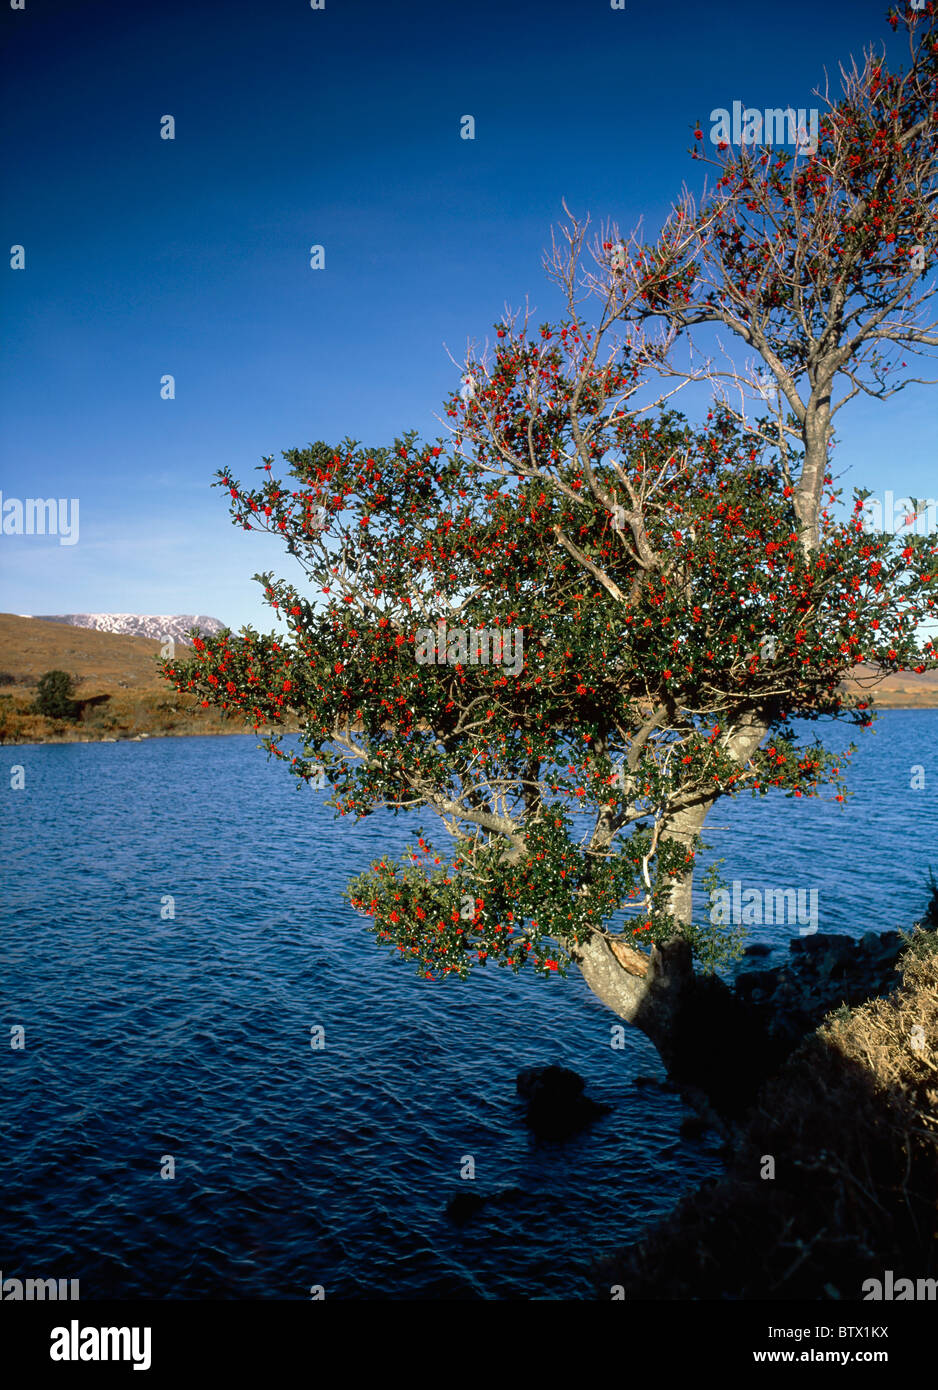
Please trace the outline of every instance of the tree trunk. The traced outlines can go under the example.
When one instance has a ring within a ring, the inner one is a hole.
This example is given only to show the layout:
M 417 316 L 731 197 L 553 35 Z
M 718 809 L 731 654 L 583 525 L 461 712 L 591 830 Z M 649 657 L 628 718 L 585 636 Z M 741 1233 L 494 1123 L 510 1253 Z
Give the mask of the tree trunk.
M 799 525 L 799 540 L 805 554 L 810 555 L 817 551 L 819 544 L 819 513 L 824 479 L 829 463 L 828 447 L 832 431 L 830 415 L 830 383 L 813 393 L 802 429 L 804 455 L 801 474 L 794 496 L 794 506 Z
M 620 1018 L 637 1027 L 650 1038 L 670 1071 L 673 1060 L 675 1021 L 683 1006 L 687 991 L 693 986 L 694 974 L 689 943 L 679 940 L 653 947 L 650 956 L 596 933 L 587 943 L 576 948 L 575 957 L 582 974 L 592 992 Z
M 671 1077 L 696 1107 L 728 1116 L 743 1112 L 758 1086 L 780 1059 L 752 1015 L 716 976 L 699 976 L 695 973 L 690 942 L 680 935 L 644 954 L 618 939 L 595 935 L 573 953 L 587 985 L 618 1017 L 642 1030 L 654 1044 Z M 662 838 L 675 838 L 689 850 L 718 794 L 674 813 L 663 823 Z M 764 714 L 752 712 L 727 736 L 727 747 L 740 767 L 746 764 L 770 727 Z M 693 921 L 693 867 L 669 888 L 669 911 L 680 923 L 689 924 Z

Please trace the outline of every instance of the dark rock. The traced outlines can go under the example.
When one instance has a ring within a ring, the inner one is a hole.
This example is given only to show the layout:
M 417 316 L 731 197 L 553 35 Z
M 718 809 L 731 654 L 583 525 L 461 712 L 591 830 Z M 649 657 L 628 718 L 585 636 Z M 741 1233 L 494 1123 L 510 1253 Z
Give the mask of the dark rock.
M 671 1034 L 670 1076 L 688 1095 L 703 1091 L 712 1110 L 724 1120 L 742 1114 L 751 1103 L 757 1089 L 776 1062 L 776 1046 L 767 1033 L 763 1008 L 745 1000 L 715 975 L 701 975 L 696 979 L 679 1013 Z
M 742 972 L 737 976 L 735 984 L 737 994 L 744 999 L 750 997 L 755 990 L 773 992 L 778 981 L 777 971 L 772 970 L 766 971 L 748 971 Z
M 746 945 L 743 952 L 744 956 L 760 957 L 770 955 L 773 949 L 770 944 L 761 942 L 754 942 Z
M 938 882 L 935 881 L 934 876 L 930 873 L 929 878 L 931 890 L 931 897 L 924 913 L 918 925 L 919 929 L 927 931 L 938 931 Z
M 577 1073 L 567 1068 L 552 1064 L 547 1066 L 526 1068 L 517 1074 L 516 1083 L 517 1094 L 530 1101 L 537 1097 L 548 1096 L 559 1099 L 570 1099 L 581 1095 L 585 1088 L 584 1078 Z
M 843 976 L 850 963 L 850 958 L 845 959 L 839 951 L 830 951 L 824 955 L 819 963 L 819 973 L 822 979 L 829 979 L 835 976 Z
M 679 1133 L 686 1138 L 699 1138 L 713 1126 L 702 1116 L 687 1116 L 682 1121 L 679 1127 Z
M 787 963 L 774 969 L 740 970 L 733 987 L 740 1008 L 749 1013 L 768 1041 L 768 1052 L 777 1051 L 779 1058 L 784 1057 L 830 1013 L 845 1003 L 852 1008 L 871 998 L 888 994 L 896 985 L 895 962 L 903 940 L 898 932 L 879 933 L 869 932 L 861 939 L 842 933 L 813 933 L 792 938 L 789 943 L 791 954 Z
M 484 1206 L 485 1198 L 473 1192 L 459 1192 L 451 1199 L 446 1208 L 446 1215 L 457 1225 L 465 1224 L 469 1220 Z
M 789 947 L 790 952 L 822 956 L 832 949 L 846 949 L 852 953 L 856 947 L 856 938 L 840 933 L 811 933 L 791 939 Z
M 528 1102 L 524 1121 L 539 1138 L 564 1139 L 576 1133 L 602 1115 L 609 1113 L 611 1108 L 583 1095 L 585 1082 L 579 1074 L 559 1066 L 527 1068 L 518 1074 L 516 1085 L 518 1094 Z

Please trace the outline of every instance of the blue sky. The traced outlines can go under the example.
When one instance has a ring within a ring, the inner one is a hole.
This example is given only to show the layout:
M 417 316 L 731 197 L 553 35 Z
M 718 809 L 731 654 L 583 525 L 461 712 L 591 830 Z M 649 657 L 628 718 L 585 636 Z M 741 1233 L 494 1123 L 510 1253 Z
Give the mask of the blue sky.
M 459 357 L 470 337 L 481 341 L 504 308 L 530 299 L 538 322 L 559 313 L 540 261 L 565 197 L 574 211 L 654 230 L 684 180 L 698 188 L 703 170 L 688 157 L 691 123 L 738 99 L 756 106 L 811 106 L 811 88 L 867 41 L 889 39 L 883 0 L 792 0 L 786 6 L 627 2 L 618 12 L 605 0 L 481 0 L 475 4 L 330 0 L 317 12 L 304 0 L 70 0 L 28 0 L 25 12 L 3 11 L 3 127 L 8 136 L 1 205 L 5 244 L 26 247 L 26 271 L 3 270 L 4 367 L 0 384 L 0 487 L 5 497 L 78 497 L 79 543 L 61 546 L 57 537 L 0 536 L 0 609 L 16 612 L 208 612 L 231 624 L 274 625 L 250 575 L 267 568 L 296 577 L 276 542 L 234 529 L 212 475 L 223 465 L 247 481 L 263 456 L 319 439 L 385 444 L 410 427 L 435 437 L 443 397 L 459 382 L 445 347 Z M 921 386 L 885 403 L 856 400 L 841 415 L 837 461 L 851 485 L 938 496 L 934 398 Z M 312 244 L 325 246 L 325 270 L 308 267 Z M 460 116 L 476 119 L 475 140 L 459 139 Z M 175 117 L 176 140 L 159 138 L 164 114 Z M 159 398 L 165 373 L 175 377 L 176 399 Z

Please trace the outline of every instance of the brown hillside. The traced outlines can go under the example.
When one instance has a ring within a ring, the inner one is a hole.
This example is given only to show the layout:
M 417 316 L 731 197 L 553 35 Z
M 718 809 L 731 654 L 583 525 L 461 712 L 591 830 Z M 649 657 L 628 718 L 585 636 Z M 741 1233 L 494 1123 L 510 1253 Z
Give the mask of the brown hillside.
M 238 720 L 226 720 L 220 711 L 203 708 L 195 697 L 181 694 L 160 677 L 157 660 L 162 645 L 157 640 L 93 630 L 9 614 L 0 614 L 0 743 L 15 744 L 131 739 L 159 736 L 252 732 Z M 32 712 L 36 684 L 41 675 L 56 668 L 76 676 L 75 700 L 85 702 L 78 720 L 52 720 Z M 176 643 L 176 656 L 185 655 L 189 649 Z M 287 732 L 293 727 L 285 721 L 280 731 Z
M 885 708 L 929 708 L 938 707 L 938 671 L 892 675 L 884 677 L 880 683 L 876 685 L 876 675 L 873 669 L 862 666 L 856 669 L 847 685 L 852 692 L 872 695 L 876 705 Z
M 88 629 L 0 613 L 0 686 L 10 689 L 9 677 L 13 675 L 16 684 L 34 684 L 43 673 L 52 669 L 65 670 L 80 678 L 78 697 L 87 697 L 110 689 L 167 689 L 159 677 L 154 659 L 159 655 L 160 643 L 155 640 Z

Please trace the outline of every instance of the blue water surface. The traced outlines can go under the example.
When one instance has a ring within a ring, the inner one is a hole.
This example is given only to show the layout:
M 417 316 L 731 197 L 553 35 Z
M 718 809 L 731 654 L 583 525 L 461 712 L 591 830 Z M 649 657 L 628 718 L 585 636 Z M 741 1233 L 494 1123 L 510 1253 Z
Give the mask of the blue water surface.
M 691 1187 L 720 1171 L 715 1138 L 684 1139 L 677 1130 L 686 1111 L 674 1093 L 636 1077 L 664 1078 L 656 1052 L 641 1034 L 627 1028 L 624 1050 L 611 1047 L 613 1018 L 576 976 L 544 980 L 479 969 L 467 983 L 427 981 L 380 949 L 339 894 L 380 853 L 398 854 L 415 836 L 416 819 L 381 813 L 359 824 L 334 818 L 321 793 L 301 789 L 244 736 L 4 748 L 0 767 L 2 855 L 0 1015 L 0 1268 L 4 1277 L 79 1277 L 82 1298 L 307 1298 L 320 1285 L 328 1298 L 596 1298 L 593 1261 L 634 1239 Z M 820 929 L 854 933 L 908 926 L 925 907 L 927 866 L 938 866 L 938 711 L 890 711 L 859 742 L 849 804 L 746 798 L 716 807 L 707 837 L 726 877 L 756 887 L 818 888 Z M 514 1083 L 519 1068 L 550 1060 L 574 1067 L 612 1113 L 567 1143 L 538 1142 L 525 1127 Z M 451 1197 L 467 1191 L 500 1196 L 459 1227 L 444 1212 Z M 777 924 L 753 931 L 782 955 L 799 927 Z M 25 1050 L 7 1045 L 15 1026 L 25 1027 Z M 10 788 L 13 765 L 25 768 L 25 788 Z M 310 1047 L 314 1027 L 324 1028 L 325 1048 Z

